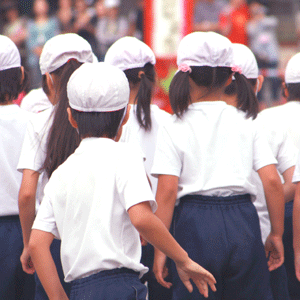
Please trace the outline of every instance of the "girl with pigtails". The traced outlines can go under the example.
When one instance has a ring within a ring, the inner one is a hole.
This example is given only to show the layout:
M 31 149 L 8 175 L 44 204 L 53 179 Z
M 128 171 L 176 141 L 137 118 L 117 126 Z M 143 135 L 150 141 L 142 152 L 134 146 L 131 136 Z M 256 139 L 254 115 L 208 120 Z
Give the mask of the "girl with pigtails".
M 268 268 L 273 271 L 283 263 L 283 248 L 282 244 L 284 203 L 283 189 L 275 166 L 276 162 L 264 136 L 258 131 L 254 121 L 258 112 L 258 105 L 253 89 L 234 64 L 232 45 L 228 39 L 216 33 L 210 32 L 195 32 L 184 37 L 179 46 L 177 60 L 179 70 L 173 79 L 170 88 L 170 101 L 174 114 L 170 122 L 160 127 L 152 172 L 158 179 L 156 198 L 158 205 L 157 215 L 170 230 L 178 242 L 194 260 L 212 273 L 217 281 L 217 292 L 209 295 L 209 299 L 231 300 L 236 299 L 272 299 Z M 250 180 L 252 169 L 257 171 L 263 183 L 271 222 L 271 230 L 264 248 L 261 238 L 258 216 L 252 202 L 256 196 L 256 189 Z M 180 282 L 178 275 L 172 263 L 171 270 L 173 281 L 173 299 L 204 299 L 195 289 L 191 295 Z M 167 272 L 165 264 L 166 258 L 161 252 L 155 249 L 154 272 L 159 283 L 166 287 L 172 286 L 163 278 Z M 233 75 L 237 83 L 237 108 L 223 102 L 225 88 L 231 83 Z
M 115 42 L 108 50 L 105 57 L 105 62 L 109 63 L 123 70 L 129 82 L 130 88 L 130 94 L 129 103 L 131 107 L 129 119 L 123 128 L 122 136 L 120 141 L 125 142 L 137 143 L 141 149 L 145 158 L 144 164 L 152 189 L 155 196 L 157 185 L 157 179 L 150 174 L 153 162 L 158 130 L 160 126 L 169 120 L 170 115 L 152 103 L 153 91 L 155 86 L 156 78 L 155 65 L 156 61 L 154 53 L 147 45 L 136 38 L 132 37 L 124 37 Z M 164 300 L 171 299 L 171 290 L 165 288 L 158 284 L 152 271 L 154 253 L 153 246 L 143 241 L 142 263 L 150 268 L 150 271 L 141 279 L 148 282 L 149 300 Z

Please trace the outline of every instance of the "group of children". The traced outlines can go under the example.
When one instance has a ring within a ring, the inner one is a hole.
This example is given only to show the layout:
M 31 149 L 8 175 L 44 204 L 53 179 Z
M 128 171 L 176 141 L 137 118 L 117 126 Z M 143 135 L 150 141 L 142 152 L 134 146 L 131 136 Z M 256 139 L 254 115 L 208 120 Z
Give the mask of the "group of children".
M 7 37 L 0 36 L 0 77 L 1 173 L 0 182 L 1 208 L 0 227 L 4 241 L 0 258 L 3 279 L 8 285 L 0 287 L 1 299 L 176 299 L 222 299 L 239 300 L 300 299 L 300 249 L 299 240 L 300 186 L 296 186 L 294 211 L 295 265 L 294 269 L 291 215 L 296 182 L 300 181 L 299 169 L 294 170 L 298 152 L 285 123 L 279 122 L 280 112 L 276 117 L 271 109 L 259 114 L 256 95 L 263 83 L 254 55 L 246 46 L 232 43 L 226 38 L 214 32 L 194 32 L 183 38 L 179 46 L 177 56 L 178 71 L 171 82 L 169 96 L 174 115 L 170 115 L 151 104 L 155 85 L 155 56 L 151 49 L 141 41 L 131 37 L 121 38 L 110 47 L 103 63 L 95 62 L 90 44 L 76 34 L 63 34 L 50 39 L 44 46 L 40 60 L 43 90 L 53 106 L 32 116 L 11 103 L 26 83 L 26 77 L 17 48 Z M 290 100 L 300 100 L 300 62 L 287 67 L 286 92 Z M 283 246 L 284 221 L 286 238 Z M 283 265 L 284 259 L 293 261 Z M 25 273 L 20 269 L 19 258 Z

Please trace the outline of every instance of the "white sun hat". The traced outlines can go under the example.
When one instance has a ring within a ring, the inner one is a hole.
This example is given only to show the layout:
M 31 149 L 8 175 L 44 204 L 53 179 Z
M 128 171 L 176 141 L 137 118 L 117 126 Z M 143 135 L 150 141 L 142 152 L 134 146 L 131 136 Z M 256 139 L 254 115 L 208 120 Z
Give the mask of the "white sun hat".
M 21 65 L 21 59 L 20 54 L 16 46 L 12 41 L 11 39 L 3 35 L 0 35 L 0 71 L 20 67 Z
M 257 62 L 255 57 L 252 51 L 246 46 L 242 44 L 237 43 L 233 43 L 232 45 L 234 54 L 234 65 L 238 66 L 240 68 L 241 72 L 247 79 L 257 79 L 259 75 L 259 72 Z
M 134 37 L 123 37 L 116 41 L 108 50 L 105 56 L 105 60 L 104 61 L 110 64 L 115 66 L 124 71 L 125 70 L 136 68 L 142 68 L 148 63 L 155 65 L 156 61 L 155 56 L 153 52 L 150 47 L 141 41 Z
M 285 75 L 285 83 L 300 83 L 300 52 L 296 54 L 289 60 L 289 61 L 286 68 Z
M 99 63 L 86 63 L 80 66 L 71 76 L 67 85 L 67 93 L 70 107 L 76 110 L 84 112 L 111 112 L 126 108 L 129 100 L 129 84 L 124 72 L 116 67 L 104 62 Z
M 177 53 L 177 65 L 198 66 L 221 67 L 233 67 L 233 55 L 232 44 L 229 39 L 219 34 L 212 32 L 194 32 L 189 34 L 182 39 L 179 45 Z
M 89 62 L 93 62 L 93 54 L 92 49 L 90 45 L 85 39 L 74 33 L 68 33 L 66 34 L 61 34 L 54 37 L 47 41 L 44 46 L 40 58 L 40 67 L 42 75 L 46 73 L 50 73 L 62 66 L 70 60 L 74 59 L 82 63 Z

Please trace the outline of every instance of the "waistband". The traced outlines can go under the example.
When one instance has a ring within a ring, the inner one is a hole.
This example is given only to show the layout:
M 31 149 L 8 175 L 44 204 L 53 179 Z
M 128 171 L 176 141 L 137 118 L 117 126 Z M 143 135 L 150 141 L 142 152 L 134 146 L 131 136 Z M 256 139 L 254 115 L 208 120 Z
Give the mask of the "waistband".
M 101 271 L 95 274 L 79 279 L 72 281 L 72 287 L 74 287 L 95 281 L 97 281 L 111 278 L 115 276 L 124 275 L 130 275 L 139 276 L 140 273 L 135 271 L 131 269 L 125 268 L 118 268 L 114 269 Z
M 180 198 L 180 202 L 185 202 L 212 205 L 225 205 L 242 204 L 251 202 L 251 198 L 250 194 L 243 194 L 241 195 L 237 195 L 222 197 L 215 196 L 195 195 L 187 195 Z
M 12 215 L 8 216 L 0 216 L 0 222 L 5 221 L 3 222 L 8 221 L 19 221 L 19 215 Z

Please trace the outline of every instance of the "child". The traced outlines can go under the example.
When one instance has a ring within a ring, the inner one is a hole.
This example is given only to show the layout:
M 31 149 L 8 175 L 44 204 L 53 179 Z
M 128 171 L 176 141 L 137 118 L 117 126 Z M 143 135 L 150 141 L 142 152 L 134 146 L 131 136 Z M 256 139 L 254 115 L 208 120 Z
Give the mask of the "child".
M 66 281 L 72 281 L 71 299 L 146 299 L 146 287 L 138 281 L 138 276 L 146 272 L 147 268 L 140 264 L 140 244 L 138 231 L 150 242 L 174 259 L 186 287 L 191 291 L 190 277 L 194 279 L 201 293 L 208 297 L 207 282 L 214 290 L 214 279 L 212 275 L 190 260 L 185 252 L 174 240 L 160 221 L 152 213 L 156 208 L 156 203 L 152 195 L 144 170 L 142 158 L 135 148 L 125 143 L 116 143 L 121 133 L 122 127 L 128 118 L 129 111 L 127 107 L 129 96 L 129 85 L 124 73 L 115 67 L 105 63 L 83 64 L 71 77 L 68 84 L 68 95 L 70 107 L 68 111 L 70 123 L 77 129 L 82 140 L 77 150 L 54 172 L 45 189 L 45 196 L 34 224 L 30 240 L 30 247 L 33 260 L 40 278 L 50 299 L 67 299 L 58 279 L 49 250 L 50 245 L 54 237 L 62 239 L 61 257 Z
M 122 131 L 121 141 L 126 142 L 133 142 L 137 141 L 144 153 L 146 158 L 144 163 L 146 171 L 151 183 L 153 194 L 156 194 L 157 184 L 157 178 L 153 177 L 150 173 L 152 167 L 157 137 L 158 128 L 170 118 L 170 115 L 153 104 L 151 104 L 156 77 L 154 66 L 156 62 L 155 56 L 152 50 L 144 43 L 133 37 L 124 37 L 115 42 L 108 50 L 105 57 L 105 61 L 123 70 L 129 82 L 130 90 L 130 94 L 129 103 L 131 107 L 129 119 Z M 142 279 L 148 282 L 149 299 L 160 300 L 158 299 L 166 300 L 171 298 L 171 290 L 165 288 L 158 284 L 152 271 L 154 252 L 152 245 L 148 244 L 143 247 L 142 263 L 151 269 Z
M 296 53 L 288 62 L 285 73 L 285 81 L 283 84 L 283 91 L 284 95 L 287 99 L 287 103 L 279 106 L 266 109 L 262 112 L 264 118 L 270 127 L 274 126 L 274 128 L 280 127 L 286 130 L 294 145 L 296 146 L 299 154 L 300 146 L 300 120 L 299 116 L 300 112 L 300 53 Z M 294 223 L 294 232 L 293 230 L 293 215 L 295 216 L 294 221 L 296 221 L 298 217 L 298 212 L 293 213 L 293 209 L 294 201 L 291 201 L 285 204 L 285 229 L 283 239 L 285 250 L 285 263 L 288 279 L 288 286 L 291 299 L 300 299 L 300 285 L 295 273 L 293 240 L 295 241 L 300 237 Z M 296 198 L 297 196 L 297 188 L 296 190 Z
M 50 101 L 54 106 L 34 116 L 30 122 L 26 133 L 18 166 L 18 170 L 22 172 L 22 182 L 19 194 L 19 206 L 24 245 L 24 249 L 21 258 L 22 265 L 25 272 L 32 274 L 34 273 L 34 267 L 31 262 L 28 245 L 31 229 L 35 216 L 36 209 L 35 204 L 36 197 L 39 204 L 42 199 L 44 186 L 50 177 L 52 173 L 77 147 L 79 143 L 79 138 L 75 129 L 69 124 L 66 111 L 68 104 L 66 93 L 66 85 L 68 80 L 71 75 L 83 62 L 93 62 L 93 55 L 91 47 L 85 40 L 76 34 L 63 34 L 54 37 L 47 42 L 43 49 L 40 60 L 40 65 L 42 76 L 43 89 Z M 52 253 L 55 259 L 58 270 L 63 281 L 63 275 L 60 263 L 59 252 L 60 245 L 59 241 L 55 241 L 52 245 Z M 47 299 L 46 294 L 36 276 L 36 294 L 35 299 Z M 37 185 L 41 173 L 41 184 Z
M 266 253 L 270 256 L 268 264 L 271 271 L 283 264 L 283 248 L 282 243 L 284 203 L 282 186 L 275 166 L 276 162 L 264 138 L 257 129 L 252 119 L 257 115 L 257 104 L 248 114 L 219 100 L 223 97 L 225 87 L 231 83 L 233 73 L 238 84 L 238 108 L 250 104 L 252 100 L 251 93 L 244 93 L 245 89 L 249 90 L 247 81 L 233 64 L 233 53 L 231 41 L 215 32 L 196 32 L 185 36 L 179 46 L 177 60 L 179 70 L 173 79 L 170 88 L 170 103 L 175 114 L 171 124 L 164 124 L 159 135 L 152 173 L 158 175 L 158 187 L 156 197 L 158 204 L 157 215 L 169 229 L 173 218 L 172 231 L 175 238 L 194 260 L 206 266 L 217 278 L 217 291 L 211 299 L 272 299 L 265 253 L 261 239 L 258 217 L 251 200 L 256 194 L 256 190 L 249 180 L 253 168 L 258 172 L 264 186 L 272 225 L 272 229 L 265 246 Z M 172 267 L 173 283 L 173 299 L 202 299 L 195 289 L 191 296 L 187 294 L 181 285 L 176 271 Z M 163 278 L 165 257 L 158 249 L 155 254 L 154 271 L 159 282 L 164 285 L 169 285 Z
M 264 112 L 260 113 L 255 121 L 258 125 L 260 130 L 264 132 L 266 136 L 271 149 L 278 162 L 277 169 L 284 179 L 284 194 L 286 203 L 294 199 L 295 188 L 292 179 L 297 151 L 291 141 L 285 129 L 275 124 L 270 123 L 268 119 L 264 117 Z M 239 66 L 243 75 L 244 75 L 252 86 L 255 93 L 259 92 L 263 82 L 263 76 L 259 75 L 257 63 L 254 55 L 250 49 L 246 46 L 241 44 L 233 44 L 234 56 L 235 64 Z M 252 181 L 257 188 L 257 196 L 254 204 L 258 212 L 263 242 L 264 244 L 271 229 L 271 225 L 262 183 L 257 173 L 253 171 L 252 174 Z M 284 265 L 283 265 L 270 273 L 271 285 L 273 296 L 275 300 L 290 299 L 288 291 L 286 270 Z M 235 106 L 236 98 L 237 97 L 236 92 L 237 86 L 234 80 L 225 90 L 226 97 L 223 99 L 227 102 Z
M 34 296 L 34 278 L 23 272 L 19 258 L 22 252 L 23 246 L 17 199 L 18 199 L 18 192 L 21 182 L 21 177 L 16 168 L 29 117 L 28 113 L 20 109 L 17 105 L 13 104 L 13 100 L 17 98 L 19 94 L 26 86 L 27 78 L 21 65 L 21 61 L 20 54 L 15 44 L 6 36 L 0 35 L 0 133 L 1 137 L 0 142 L 0 238 L 0 275 L 0 299 L 26 299 L 31 300 Z

